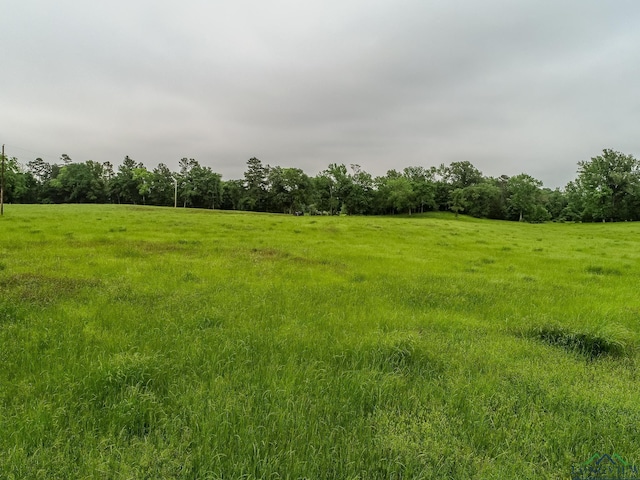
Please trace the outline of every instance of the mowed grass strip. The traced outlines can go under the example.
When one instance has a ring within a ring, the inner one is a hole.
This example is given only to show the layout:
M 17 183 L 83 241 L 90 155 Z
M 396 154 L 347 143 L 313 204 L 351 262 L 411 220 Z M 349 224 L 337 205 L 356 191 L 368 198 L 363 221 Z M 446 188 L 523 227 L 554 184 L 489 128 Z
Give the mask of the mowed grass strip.
M 7 206 L 0 226 L 0 478 L 568 478 L 572 464 L 586 461 L 594 452 L 614 453 L 640 464 L 640 385 L 638 377 L 640 248 L 640 224 L 524 224 L 484 221 L 438 213 L 408 217 L 311 217 L 122 206 Z

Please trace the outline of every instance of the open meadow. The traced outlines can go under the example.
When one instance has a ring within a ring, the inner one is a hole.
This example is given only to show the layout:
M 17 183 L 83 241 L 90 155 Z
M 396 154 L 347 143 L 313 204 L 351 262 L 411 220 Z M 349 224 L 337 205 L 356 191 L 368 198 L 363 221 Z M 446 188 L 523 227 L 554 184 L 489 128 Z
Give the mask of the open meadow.
M 583 463 L 595 454 L 614 454 L 640 465 L 640 382 L 638 366 L 640 322 L 640 224 L 525 224 L 479 220 L 445 214 L 386 217 L 303 217 L 170 208 L 82 205 L 6 205 L 0 224 L 0 478 L 162 478 L 509 479 L 570 478 L 572 465 Z

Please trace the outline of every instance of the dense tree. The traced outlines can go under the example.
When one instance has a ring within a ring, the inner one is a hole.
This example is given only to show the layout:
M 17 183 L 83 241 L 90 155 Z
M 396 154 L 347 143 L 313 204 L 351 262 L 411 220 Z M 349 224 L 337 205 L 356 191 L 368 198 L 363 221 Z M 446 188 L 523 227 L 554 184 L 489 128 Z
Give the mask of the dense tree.
M 191 173 L 193 169 L 199 166 L 199 164 L 195 159 L 191 158 L 191 159 L 184 157 L 179 162 L 179 174 L 177 175 L 178 185 L 178 196 L 184 208 L 188 206 L 193 206 L 194 198 L 197 194 L 197 186 Z
M 244 174 L 245 182 L 245 186 L 247 193 L 246 201 L 244 203 L 249 210 L 262 211 L 266 210 L 267 190 L 267 178 L 269 167 L 264 165 L 258 158 L 252 157 L 247 162 L 247 168 Z
M 526 215 L 530 215 L 537 213 L 536 217 L 539 217 L 541 212 L 537 207 L 540 200 L 540 188 L 543 183 L 525 173 L 511 177 L 507 182 L 507 188 L 509 196 L 507 202 L 509 207 L 518 217 L 519 221 L 523 221 Z
M 351 193 L 352 186 L 352 180 L 348 175 L 346 166 L 342 164 L 331 163 L 322 174 L 330 181 L 327 182 L 330 195 L 330 213 L 333 214 L 335 212 L 342 211 L 344 203 L 348 198 Z M 346 205 L 344 211 L 346 212 Z
M 579 161 L 578 177 L 575 184 L 582 197 L 584 206 L 583 218 L 604 221 L 638 220 L 640 212 L 635 209 L 635 203 L 640 187 L 640 164 L 633 156 L 620 153 L 606 148 L 601 155 L 594 157 L 589 161 Z
M 458 217 L 459 213 L 464 211 L 467 206 L 467 201 L 464 188 L 456 188 L 451 192 L 449 209 L 454 212 L 456 217 Z
M 352 174 L 348 176 L 351 185 L 347 195 L 345 195 L 344 200 L 345 209 L 348 214 L 367 214 L 372 212 L 373 194 L 373 179 L 371 175 L 356 164 L 351 165 Z
M 453 193 L 456 189 L 464 189 L 468 187 L 482 183 L 484 179 L 481 172 L 468 161 L 453 162 L 448 166 L 441 164 L 433 173 L 439 177 L 435 184 L 434 199 L 439 209 L 444 210 L 448 209 L 455 203 L 452 197 Z M 458 193 L 458 201 L 462 198 Z
M 52 178 L 53 169 L 52 165 L 46 162 L 41 158 L 36 158 L 36 159 L 27 163 L 27 168 L 30 173 L 40 182 L 46 182 Z
M 132 174 L 132 178 L 135 182 L 137 186 L 138 194 L 142 204 L 146 204 L 146 199 L 150 192 L 151 188 L 153 175 L 146 168 L 142 166 L 138 166 L 133 169 Z
M 393 169 L 388 171 L 384 177 L 377 177 L 376 184 L 378 195 L 379 213 L 406 213 L 411 214 L 416 204 L 416 197 L 411 180 L 406 176 Z
M 311 182 L 308 176 L 300 168 L 293 168 L 271 167 L 267 176 L 269 205 L 272 211 L 277 211 L 285 213 L 293 213 L 296 211 L 304 211 L 309 202 Z
M 83 163 L 69 163 L 61 168 L 59 173 L 55 178 L 51 180 L 51 185 L 59 190 L 64 198 L 63 202 L 72 203 L 104 203 L 107 198 L 107 191 L 106 184 L 103 177 L 103 167 L 100 163 L 89 160 Z
M 5 155 L 4 162 L 4 194 L 3 199 L 5 203 L 13 203 L 15 202 L 30 203 L 29 183 L 33 176 L 29 173 L 22 170 L 21 166 L 16 157 L 7 158 Z
M 211 168 L 201 166 L 197 160 L 184 158 L 179 161 L 180 171 L 178 176 L 179 194 L 184 207 L 211 208 L 219 207 L 222 199 L 222 190 L 221 175 L 213 172 Z
M 559 189 L 552 190 L 545 187 L 542 191 L 542 198 L 544 207 L 548 212 L 551 218 L 559 220 L 566 220 L 563 215 L 565 210 L 568 205 L 568 200 L 566 194 Z
M 199 165 L 191 171 L 191 177 L 196 187 L 196 201 L 194 206 L 202 208 L 208 208 L 212 209 L 220 207 L 222 200 L 222 188 L 221 175 L 214 172 L 209 166 L 204 167 Z
M 567 204 L 563 209 L 559 218 L 562 220 L 575 221 L 583 220 L 584 204 L 583 196 L 579 187 L 577 186 L 575 181 L 571 181 L 566 186 L 564 190 L 564 194 Z
M 406 176 L 398 176 L 387 179 L 386 186 L 389 197 L 388 196 L 389 202 L 395 211 L 400 212 L 407 212 L 410 216 L 416 201 L 416 195 L 411 182 Z
M 440 173 L 443 178 L 453 189 L 460 188 L 462 189 L 482 182 L 483 178 L 482 173 L 468 161 L 464 161 L 460 162 L 453 162 L 448 166 L 440 165 Z
M 246 199 L 246 192 L 243 180 L 229 180 L 222 182 L 222 208 L 232 210 L 242 210 Z
M 58 193 L 50 184 L 51 180 L 57 176 L 60 170 L 59 166 L 50 164 L 46 162 L 41 158 L 37 158 L 27 163 L 27 172 L 32 176 L 33 181 L 29 182 L 31 190 L 30 196 L 35 202 L 52 203 L 56 198 Z
M 109 192 L 113 199 L 119 203 L 125 203 L 138 204 L 142 202 L 142 196 L 140 193 L 140 171 L 136 173 L 136 169 L 141 169 L 145 166 L 141 163 L 137 163 L 128 156 L 125 156 L 123 162 L 120 166 L 117 173 L 113 178 L 109 184 Z
M 169 168 L 164 163 L 160 163 L 157 167 L 153 169 L 150 180 L 150 188 L 148 194 L 149 203 L 162 206 L 173 206 L 175 201 L 175 182 L 173 174 Z
M 329 213 L 332 209 L 332 193 L 333 191 L 332 180 L 322 172 L 314 177 L 310 178 L 311 185 L 310 186 L 309 211 L 313 214 Z
M 501 189 L 493 183 L 488 181 L 470 186 L 463 189 L 463 199 L 462 204 L 465 208 L 465 213 L 478 218 L 487 218 L 500 219 L 504 217 L 503 199 Z
M 403 172 L 404 177 L 410 181 L 414 202 L 414 209 L 423 213 L 424 211 L 436 208 L 436 202 L 435 198 L 436 190 L 434 178 L 434 171 L 420 167 L 406 167 Z

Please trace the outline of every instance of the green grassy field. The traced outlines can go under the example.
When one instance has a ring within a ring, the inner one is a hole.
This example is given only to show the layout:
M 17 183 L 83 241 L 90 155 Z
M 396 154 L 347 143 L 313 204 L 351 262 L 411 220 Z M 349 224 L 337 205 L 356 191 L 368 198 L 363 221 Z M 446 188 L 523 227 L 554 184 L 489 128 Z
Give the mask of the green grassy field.
M 587 461 L 595 452 L 617 454 L 640 465 L 640 386 L 638 370 L 640 319 L 640 224 L 523 224 L 476 220 L 442 214 L 408 217 L 305 217 L 124 206 L 7 206 L 0 222 L 0 478 L 319 478 L 353 479 L 448 478 L 569 478 L 572 464 Z

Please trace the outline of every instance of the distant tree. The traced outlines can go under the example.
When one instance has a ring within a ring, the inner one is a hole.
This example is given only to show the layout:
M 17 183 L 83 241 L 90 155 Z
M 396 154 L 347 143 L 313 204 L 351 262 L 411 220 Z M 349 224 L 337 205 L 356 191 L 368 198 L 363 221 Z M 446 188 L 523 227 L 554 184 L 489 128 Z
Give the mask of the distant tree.
M 31 173 L 24 171 L 21 165 L 16 157 L 7 158 L 5 155 L 4 170 L 4 203 L 30 203 L 34 193 L 31 189 L 33 186 L 32 184 L 35 179 Z
M 466 213 L 477 218 L 492 218 L 496 219 L 503 218 L 502 197 L 502 193 L 499 187 L 489 181 L 470 186 L 463 189 L 464 197 L 462 204 L 466 206 Z
M 52 165 L 46 162 L 41 158 L 36 158 L 35 160 L 27 162 L 27 172 L 32 176 L 33 180 L 28 182 L 30 185 L 31 195 L 35 202 L 39 202 L 50 203 L 52 194 L 53 193 L 49 183 L 54 176 L 54 171 L 57 176 L 60 168 L 56 165 Z
M 221 175 L 214 172 L 209 166 L 199 166 L 191 171 L 191 176 L 196 186 L 197 197 L 197 206 L 211 209 L 220 208 L 222 201 L 222 188 Z
M 440 166 L 440 173 L 446 182 L 451 185 L 453 189 L 460 188 L 464 188 L 481 183 L 483 180 L 483 175 L 477 168 L 467 161 L 460 162 L 452 162 L 447 168 L 443 165 Z
M 460 212 L 464 211 L 467 206 L 467 202 L 465 194 L 465 190 L 462 188 L 457 188 L 451 192 L 451 196 L 450 203 L 450 207 L 449 205 L 450 210 L 454 212 L 457 219 Z
M 371 175 L 365 171 L 357 164 L 351 164 L 350 167 L 352 172 L 347 178 L 350 185 L 348 193 L 344 198 L 344 203 L 349 214 L 366 214 L 371 213 L 374 195 L 373 188 L 373 179 Z
M 453 193 L 456 189 L 464 189 L 468 187 L 482 183 L 484 179 L 481 172 L 467 160 L 460 162 L 453 162 L 448 166 L 442 164 L 436 169 L 434 173 L 438 178 L 435 184 L 435 192 L 434 199 L 440 210 L 444 210 L 448 209 L 455 203 L 452 197 Z
M 133 169 L 132 174 L 132 178 L 136 183 L 139 197 L 141 200 L 142 204 L 146 204 L 146 201 L 151 189 L 152 183 L 153 174 L 144 167 L 138 166 Z
M 143 198 L 140 192 L 140 183 L 142 176 L 139 169 L 145 169 L 143 163 L 137 163 L 127 155 L 118 169 L 118 172 L 109 184 L 110 195 L 119 203 L 128 203 L 137 204 L 142 203 Z
M 585 211 L 583 195 L 580 189 L 573 180 L 566 185 L 564 191 L 567 205 L 563 208 L 559 217 L 562 220 L 575 221 L 579 221 L 583 220 Z
M 563 213 L 568 205 L 568 199 L 564 192 L 557 188 L 553 190 L 546 188 L 542 189 L 543 204 L 549 214 L 551 219 L 556 220 L 566 220 L 563 215 Z
M 161 206 L 174 206 L 174 201 L 175 188 L 174 179 L 174 175 L 168 167 L 164 163 L 160 163 L 151 173 L 150 182 L 150 186 L 148 194 L 149 203 Z
M 525 173 L 508 178 L 507 189 L 509 194 L 508 203 L 509 207 L 518 215 L 519 221 L 523 221 L 526 215 L 536 212 L 536 207 L 540 200 L 540 189 L 542 182 Z
M 389 183 L 394 179 L 400 178 L 401 174 L 393 169 L 392 170 L 388 170 L 385 176 L 376 177 L 375 181 L 376 199 L 376 212 L 380 214 L 393 214 L 396 212 L 393 204 L 392 195 L 392 184 Z
M 36 158 L 36 159 L 27 163 L 27 168 L 32 174 L 39 182 L 43 183 L 51 179 L 52 175 L 52 165 L 46 162 L 41 158 Z
M 103 173 L 105 180 L 105 181 L 110 182 L 115 176 L 114 168 L 112 163 L 110 161 L 106 161 L 102 163 L 103 167 Z
M 311 181 L 307 175 L 299 168 L 270 167 L 267 178 L 268 184 L 269 207 L 271 211 L 294 213 L 294 211 L 304 211 L 309 202 L 310 196 Z
M 62 201 L 66 203 L 101 203 L 105 202 L 107 195 L 106 185 L 103 176 L 103 168 L 100 163 L 89 160 L 83 163 L 70 163 L 62 167 L 56 178 L 51 180 L 51 185 L 59 190 L 62 197 Z
M 578 177 L 575 183 L 577 189 L 581 194 L 584 205 L 583 218 L 605 221 L 636 220 L 640 218 L 640 213 L 634 209 L 636 197 L 640 189 L 640 164 L 633 156 L 620 153 L 606 148 L 601 155 L 593 158 L 589 161 L 579 161 Z
M 413 198 L 415 202 L 414 209 L 418 210 L 422 213 L 426 209 L 428 210 L 436 208 L 435 194 L 436 190 L 433 174 L 434 172 L 423 167 L 406 167 L 403 172 L 403 176 L 409 180 L 411 184 L 411 189 L 413 193 Z
M 222 191 L 222 208 L 233 210 L 242 210 L 244 203 L 246 200 L 246 192 L 243 180 L 228 180 L 221 183 Z
M 180 171 L 177 176 L 178 184 L 178 192 L 184 207 L 209 208 L 214 208 L 219 207 L 222 201 L 222 190 L 221 175 L 213 172 L 211 168 L 207 166 L 202 166 L 197 160 L 193 159 L 184 158 L 179 161 Z
M 441 211 L 445 211 L 449 209 L 450 201 L 450 196 L 453 189 L 450 184 L 446 182 L 441 178 L 434 181 L 434 201 L 436 205 L 436 209 Z
M 266 209 L 267 191 L 267 177 L 269 170 L 269 166 L 263 166 L 262 162 L 257 157 L 252 157 L 247 162 L 247 168 L 244 173 L 245 183 L 245 187 L 247 195 L 245 205 L 249 210 L 258 211 L 263 211 Z
M 330 213 L 332 214 L 338 211 L 342 211 L 342 207 L 345 202 L 349 200 L 353 186 L 352 178 L 348 175 L 346 166 L 342 164 L 331 163 L 321 174 L 329 181 L 326 183 L 329 189 L 330 199 Z
M 188 206 L 193 206 L 195 197 L 198 195 L 197 186 L 192 174 L 192 170 L 199 167 L 199 162 L 192 158 L 187 158 L 185 157 L 179 160 L 179 172 L 177 176 L 178 180 L 178 195 L 184 209 Z
M 334 206 L 333 201 L 333 195 L 335 188 L 332 179 L 323 172 L 320 172 L 319 174 L 311 178 L 310 201 L 313 212 L 331 212 Z

